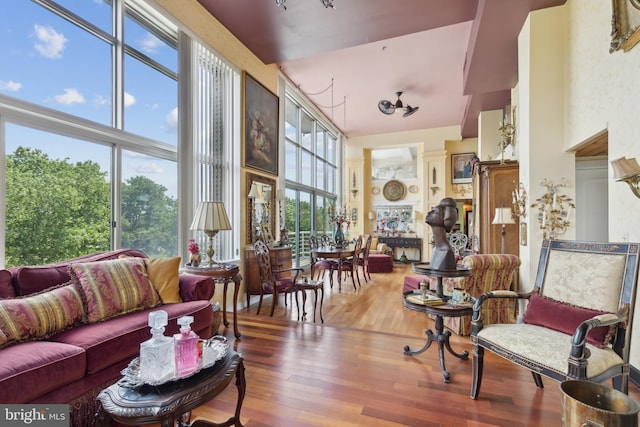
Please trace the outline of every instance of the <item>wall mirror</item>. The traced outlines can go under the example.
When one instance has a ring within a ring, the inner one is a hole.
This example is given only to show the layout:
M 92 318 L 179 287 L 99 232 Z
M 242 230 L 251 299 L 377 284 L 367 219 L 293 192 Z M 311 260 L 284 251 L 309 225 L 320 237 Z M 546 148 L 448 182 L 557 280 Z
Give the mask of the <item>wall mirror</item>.
M 408 179 L 413 179 L 417 178 L 417 149 L 414 147 L 400 147 L 391 149 L 376 149 L 371 151 L 372 164 L 371 171 L 373 180 Z
M 248 197 L 247 228 L 247 243 L 252 244 L 257 238 L 261 238 L 265 243 L 270 244 L 273 240 L 273 231 L 275 228 L 275 219 L 273 212 L 275 206 L 276 188 L 276 180 L 264 176 L 248 173 L 246 181 L 246 193 Z

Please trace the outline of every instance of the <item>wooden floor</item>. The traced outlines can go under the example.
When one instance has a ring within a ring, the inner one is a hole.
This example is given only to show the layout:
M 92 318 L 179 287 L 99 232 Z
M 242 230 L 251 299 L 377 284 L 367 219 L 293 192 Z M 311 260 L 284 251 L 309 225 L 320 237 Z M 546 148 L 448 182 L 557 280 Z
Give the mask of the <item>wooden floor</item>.
M 562 398 L 558 382 L 547 379 L 543 390 L 537 389 L 529 372 L 486 352 L 483 385 L 478 400 L 470 400 L 471 360 L 463 361 L 446 354 L 446 366 L 451 375 L 451 383 L 443 383 L 435 346 L 416 356 L 404 356 L 402 346 L 421 347 L 425 341 L 424 329 L 434 326 L 426 315 L 403 308 L 401 300 L 403 277 L 410 267 L 396 264 L 392 274 L 372 274 L 373 280 L 354 290 L 350 280 L 344 281 L 342 292 L 327 285 L 323 311 L 325 322 L 296 321 L 296 306 L 279 304 L 273 317 L 268 317 L 269 299 L 260 316 L 255 315 L 257 305 L 241 310 L 239 317 L 241 339 L 235 341 L 232 324 L 220 331 L 245 358 L 247 390 L 240 418 L 246 427 L 369 426 L 561 426 Z M 193 412 L 194 417 L 219 422 L 232 416 L 237 395 L 235 387 L 230 386 L 222 394 Z M 456 351 L 470 350 L 469 338 L 452 335 L 452 345 Z M 637 402 L 640 398 L 638 388 L 631 384 L 631 395 Z

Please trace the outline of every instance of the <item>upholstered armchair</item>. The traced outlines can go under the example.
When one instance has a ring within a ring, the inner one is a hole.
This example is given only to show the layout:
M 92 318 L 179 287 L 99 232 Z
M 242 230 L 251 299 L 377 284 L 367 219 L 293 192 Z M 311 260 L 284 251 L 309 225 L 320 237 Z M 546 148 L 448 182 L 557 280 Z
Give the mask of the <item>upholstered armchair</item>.
M 538 388 L 543 388 L 542 375 L 560 381 L 569 379 L 590 381 L 599 383 L 614 378 L 614 386 L 624 393 L 628 392 L 630 342 L 638 272 L 639 243 L 582 242 L 555 240 L 544 240 L 542 245 L 535 283 L 532 291 L 527 293 L 503 290 L 489 292 L 480 296 L 474 304 L 471 339 L 473 368 L 471 397 L 476 400 L 481 386 L 485 349 L 511 362 L 530 370 Z M 527 307 L 521 323 L 500 324 L 487 324 L 486 320 L 496 320 L 487 317 L 484 304 L 495 301 L 527 300 Z
M 372 239 L 370 249 L 370 254 L 384 254 L 391 255 L 392 253 L 392 249 L 385 243 L 383 243 L 379 242 L 379 240 L 377 236 L 372 236 Z
M 489 291 L 509 290 L 514 282 L 521 261 L 518 256 L 510 254 L 475 254 L 464 257 L 462 263 L 471 269 L 470 277 L 444 279 L 445 294 L 451 294 L 454 288 L 464 288 L 472 297 L 477 297 Z M 512 313 L 514 309 L 507 300 L 494 300 L 482 309 L 484 318 L 487 324 L 498 323 L 505 323 L 514 321 Z M 469 335 L 471 331 L 471 316 L 463 317 L 449 317 L 444 319 L 445 326 L 459 335 Z

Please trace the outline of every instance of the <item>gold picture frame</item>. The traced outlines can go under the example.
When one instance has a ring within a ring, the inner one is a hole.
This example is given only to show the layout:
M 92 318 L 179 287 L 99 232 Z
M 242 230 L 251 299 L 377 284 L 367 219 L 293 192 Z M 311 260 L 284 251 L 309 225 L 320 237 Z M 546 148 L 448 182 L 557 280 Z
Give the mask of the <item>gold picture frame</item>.
M 632 49 L 640 40 L 640 0 L 612 0 L 613 9 L 611 38 L 610 49 L 610 53 L 620 50 L 626 52 Z
M 245 71 L 243 71 L 244 103 L 244 165 L 276 176 L 278 175 L 279 121 L 279 98 Z

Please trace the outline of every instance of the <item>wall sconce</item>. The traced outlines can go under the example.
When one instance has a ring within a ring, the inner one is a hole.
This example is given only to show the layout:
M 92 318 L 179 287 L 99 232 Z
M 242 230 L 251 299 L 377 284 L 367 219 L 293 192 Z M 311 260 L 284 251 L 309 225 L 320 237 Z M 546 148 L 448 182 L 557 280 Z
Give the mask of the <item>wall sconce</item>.
M 454 184 L 453 187 L 453 191 L 461 198 L 465 197 L 465 195 L 472 192 L 472 185 L 470 184 Z
M 504 164 L 504 152 L 507 147 L 510 146 L 514 147 L 515 145 L 514 137 L 515 133 L 515 124 L 508 121 L 500 120 L 498 130 L 500 134 L 500 140 L 499 144 L 501 155 L 501 164 Z M 510 114 L 515 114 L 515 110 Z
M 356 183 L 356 176 L 355 172 L 353 172 L 352 177 L 352 187 L 351 192 L 352 194 L 354 199 L 356 198 L 358 191 Z
M 547 192 L 539 198 L 530 206 L 533 208 L 538 208 L 538 218 L 539 227 L 543 232 L 543 238 L 555 239 L 560 235 L 565 233 L 570 224 L 569 219 L 571 209 L 576 207 L 572 199 L 567 196 L 558 194 L 558 188 L 567 186 L 565 178 L 562 179 L 560 184 L 553 184 L 553 182 L 545 178 L 540 185 L 547 187 Z
M 523 183 L 520 182 L 518 186 L 514 189 L 512 193 L 513 199 L 513 207 L 515 215 L 522 219 L 525 219 L 527 215 L 527 193 L 524 187 Z
M 506 225 L 511 224 L 515 224 L 513 217 L 513 213 L 511 208 L 500 207 L 502 208 L 495 208 L 495 212 L 492 224 L 497 225 L 501 225 L 502 229 L 501 234 L 501 253 L 504 254 L 506 253 Z
M 618 182 L 622 181 L 627 183 L 636 197 L 640 198 L 640 167 L 635 158 L 627 159 L 625 156 L 611 161 L 611 163 L 614 173 L 614 179 Z

